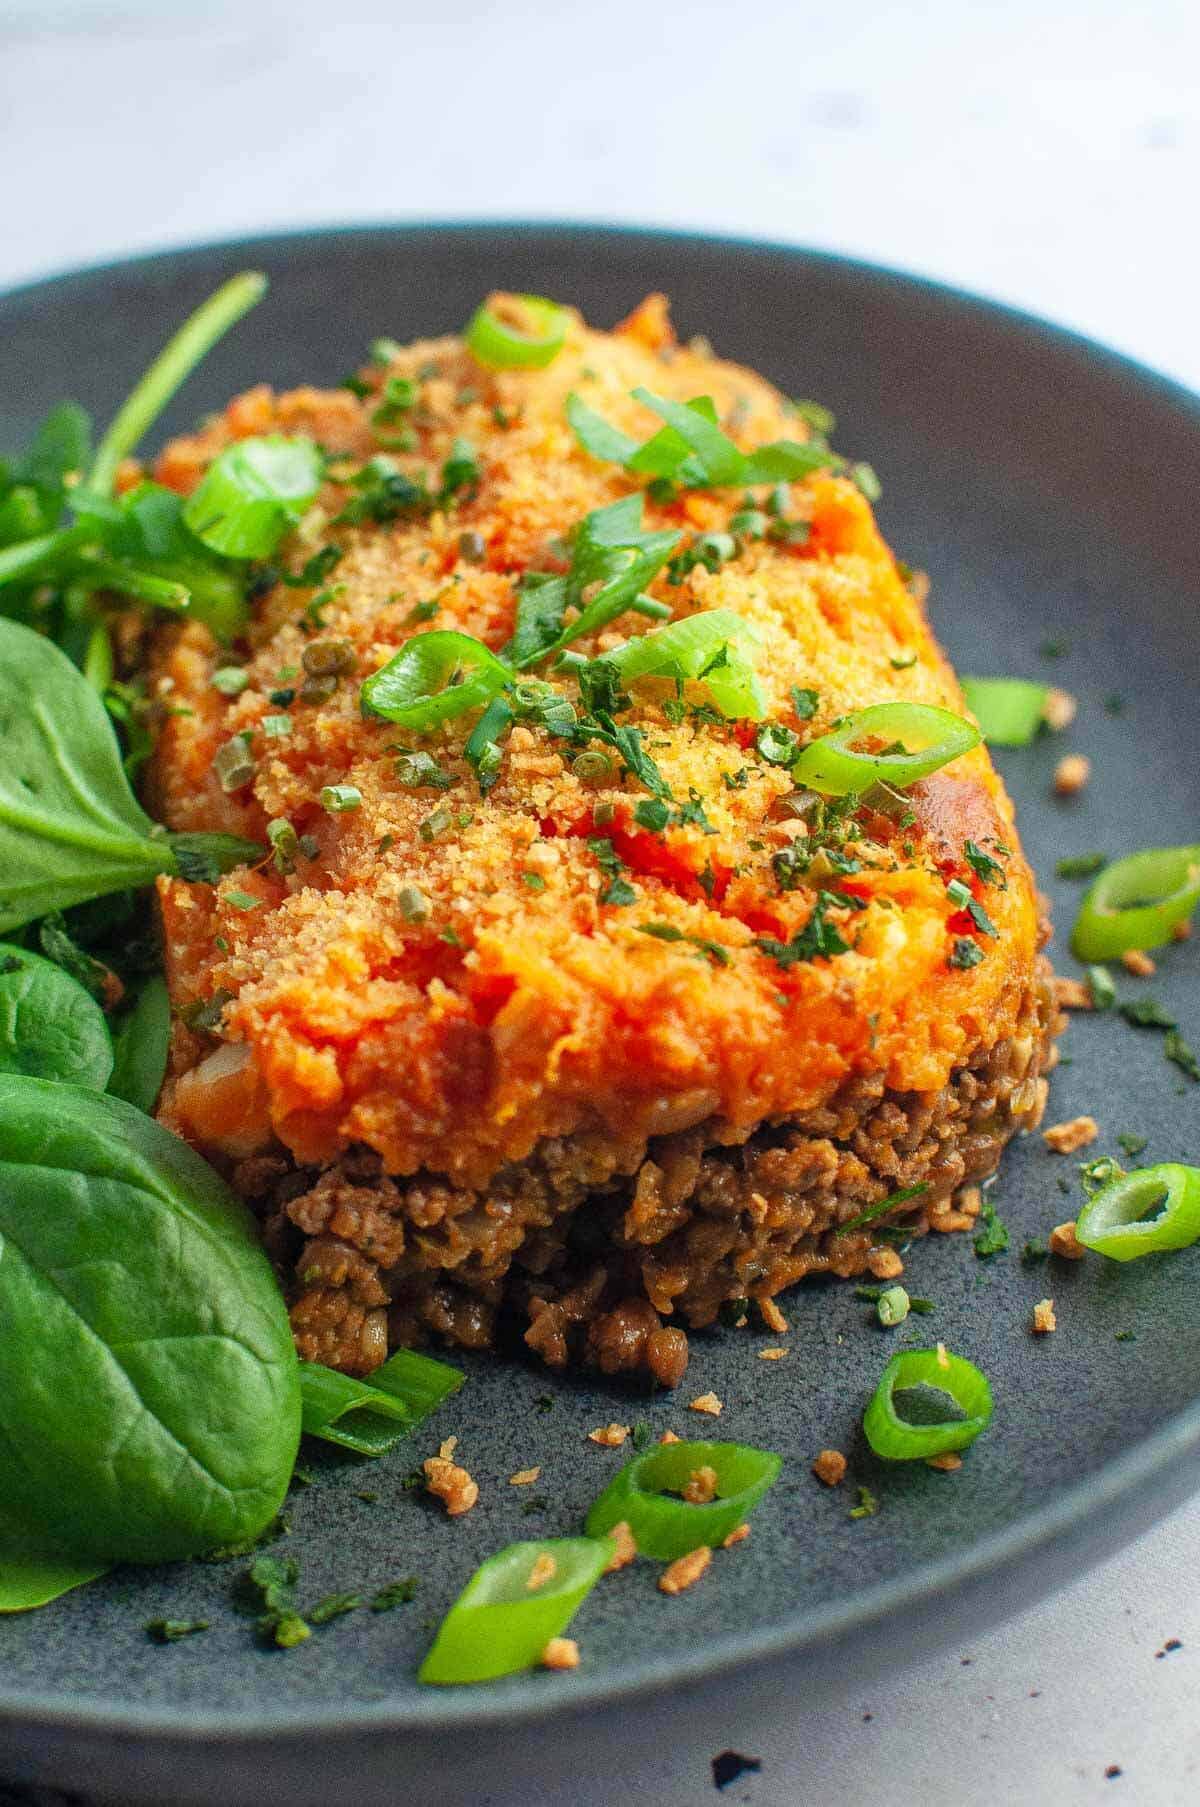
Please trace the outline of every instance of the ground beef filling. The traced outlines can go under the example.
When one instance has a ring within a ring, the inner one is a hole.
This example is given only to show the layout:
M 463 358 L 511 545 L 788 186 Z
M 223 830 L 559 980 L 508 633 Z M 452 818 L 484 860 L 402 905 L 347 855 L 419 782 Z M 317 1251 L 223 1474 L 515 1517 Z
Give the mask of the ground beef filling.
M 728 1301 L 765 1301 L 813 1272 L 853 1277 L 880 1260 L 882 1220 L 840 1235 L 837 1228 L 894 1191 L 924 1182 L 927 1192 L 887 1216 L 916 1237 L 950 1217 L 954 1194 L 992 1174 L 1010 1137 L 1036 1126 L 1043 1113 L 1058 1017 L 1044 964 L 1023 998 L 1018 1032 L 975 1054 L 937 1094 L 889 1091 L 879 1076 L 854 1078 L 823 1107 L 740 1135 L 719 1121 L 624 1148 L 597 1134 L 545 1140 L 527 1161 L 501 1170 L 485 1193 L 460 1190 L 429 1174 L 393 1180 L 369 1150 L 353 1150 L 322 1171 L 297 1168 L 283 1157 L 248 1160 L 234 1170 L 234 1183 L 262 1217 L 268 1247 L 283 1272 L 300 1356 L 353 1373 L 368 1373 L 392 1348 L 436 1341 L 481 1349 L 514 1329 L 551 1368 L 581 1363 L 610 1374 L 642 1371 L 668 1387 L 681 1381 L 689 1359 L 686 1329 L 713 1324 Z

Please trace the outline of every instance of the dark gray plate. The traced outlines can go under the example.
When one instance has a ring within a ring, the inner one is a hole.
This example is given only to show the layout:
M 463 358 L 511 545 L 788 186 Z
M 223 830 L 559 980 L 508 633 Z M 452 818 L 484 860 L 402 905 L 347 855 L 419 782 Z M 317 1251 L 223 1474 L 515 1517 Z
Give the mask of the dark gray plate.
M 502 1777 L 545 1793 L 572 1772 L 656 1738 L 708 1724 L 712 1702 L 825 1690 L 1032 1600 L 1137 1530 L 1194 1486 L 1200 1445 L 1200 1249 L 1133 1265 L 1020 1265 L 1017 1250 L 1074 1211 L 1075 1162 L 1050 1155 L 1037 1137 L 1009 1152 L 997 1194 L 1013 1250 L 983 1263 L 964 1237 L 932 1238 L 912 1249 L 907 1281 L 937 1303 L 911 1340 L 943 1340 L 989 1372 L 998 1402 L 994 1425 L 955 1476 L 878 1464 L 857 1433 L 862 1406 L 895 1343 L 848 1287 L 811 1285 L 788 1298 L 790 1357 L 761 1363 L 757 1333 L 698 1336 L 683 1398 L 713 1387 L 726 1403 L 718 1433 L 782 1451 L 784 1474 L 743 1545 L 688 1595 L 668 1601 L 644 1564 L 601 1586 L 578 1620 L 584 1668 L 447 1693 L 418 1689 L 412 1675 L 433 1623 L 478 1561 L 510 1539 L 575 1530 L 588 1503 L 624 1458 L 586 1442 L 586 1429 L 615 1417 L 704 1435 L 680 1398 L 646 1399 L 495 1360 L 469 1360 L 470 1384 L 412 1447 L 375 1466 L 308 1451 L 318 1482 L 294 1496 L 291 1547 L 303 1560 L 306 1597 L 420 1574 L 412 1606 L 340 1620 L 291 1653 L 263 1652 L 227 1604 L 232 1571 L 203 1564 L 120 1574 L 41 1613 L 0 1621 L 0 1773 L 182 1801 L 260 1799 L 275 1788 L 318 1801 L 349 1776 L 362 1802 L 435 1783 L 442 1800 L 486 1793 Z M 933 575 L 933 620 L 960 670 L 1048 675 L 1081 699 L 1075 730 L 1001 759 L 1064 943 L 1078 889 L 1053 880 L 1059 854 L 1200 840 L 1200 787 L 1195 756 L 1200 407 L 1192 396 L 1095 346 L 985 302 L 868 266 L 766 245 L 590 227 L 425 226 L 295 235 L 143 259 L 38 285 L 0 299 L 0 445 L 16 444 L 50 402 L 71 393 L 105 417 L 169 329 L 226 274 L 250 265 L 270 272 L 273 294 L 202 369 L 167 424 L 176 430 L 244 384 L 338 381 L 380 332 L 403 338 L 455 328 L 493 285 L 574 299 L 596 323 L 611 323 L 652 287 L 670 292 L 680 327 L 838 411 L 840 445 L 872 459 L 884 479 L 883 526 L 900 553 Z M 1109 1153 L 1121 1131 L 1148 1137 L 1147 1159 L 1200 1159 L 1199 1091 L 1163 1059 L 1161 1037 L 1109 1018 L 1077 1019 L 1052 1091 L 1051 1119 L 1093 1112 Z M 482 1488 L 481 1506 L 454 1524 L 401 1485 L 408 1468 L 451 1431 Z M 1200 961 L 1195 944 L 1169 949 L 1152 987 L 1200 1042 Z M 838 1445 L 881 1502 L 877 1517 L 851 1520 L 852 1489 L 824 1490 L 808 1474 L 812 1455 Z M 1092 756 L 1094 783 L 1069 805 L 1049 797 L 1054 760 L 1069 746 Z M 164 1613 L 211 1617 L 209 1633 L 169 1649 L 150 1646 L 142 1625 Z M 1031 1303 L 1049 1292 L 1058 1300 L 1059 1334 L 1035 1342 L 1027 1329 Z M 535 1462 L 544 1470 L 534 1490 L 508 1487 L 508 1474 Z M 1071 642 L 1053 665 L 1038 654 L 1048 636 Z

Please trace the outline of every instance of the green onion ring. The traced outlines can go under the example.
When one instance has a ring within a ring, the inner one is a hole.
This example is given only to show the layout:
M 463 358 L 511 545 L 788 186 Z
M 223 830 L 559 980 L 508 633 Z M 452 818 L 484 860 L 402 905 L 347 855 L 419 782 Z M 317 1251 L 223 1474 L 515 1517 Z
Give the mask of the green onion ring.
M 459 1369 L 413 1351 L 401 1350 L 375 1369 L 367 1379 L 357 1379 L 315 1363 L 300 1362 L 303 1432 L 367 1456 L 379 1456 L 424 1421 L 446 1398 L 460 1389 L 466 1378 Z
M 1132 949 L 1148 950 L 1171 942 L 1175 926 L 1189 919 L 1200 900 L 1200 845 L 1142 850 L 1103 869 L 1084 896 L 1072 936 L 1072 948 L 1079 958 L 1090 963 L 1110 959 Z
M 587 1515 L 586 1530 L 590 1536 L 600 1536 L 623 1520 L 629 1524 L 640 1553 L 666 1562 L 704 1545 L 714 1547 L 747 1518 L 776 1480 L 782 1465 L 779 1455 L 735 1443 L 680 1442 L 655 1445 L 622 1468 L 595 1502 Z M 707 1504 L 692 1504 L 679 1496 L 692 1474 L 706 1465 L 717 1473 L 717 1497 Z
M 1029 680 L 1014 678 L 983 678 L 966 676 L 961 679 L 961 687 L 968 706 L 976 717 L 985 739 L 991 745 L 1018 747 L 1030 744 L 1041 727 L 1049 691 L 1047 686 Z
M 443 1685 L 486 1681 L 535 1666 L 549 1641 L 561 1634 L 612 1558 L 614 1547 L 611 1540 L 581 1537 L 512 1544 L 481 1564 L 449 1610 L 417 1675 L 422 1683 Z M 545 1581 L 536 1586 L 535 1563 L 554 1564 Z
M 864 1416 L 863 1428 L 873 1452 L 886 1460 L 916 1460 L 967 1447 L 985 1429 L 992 1416 L 993 1404 L 990 1386 L 982 1372 L 966 1360 L 939 1348 L 905 1351 L 893 1357 L 886 1366 Z M 901 1417 L 896 1407 L 895 1392 L 923 1386 L 948 1394 L 965 1414 L 964 1418 L 932 1423 L 912 1423 Z
M 549 365 L 561 350 L 565 340 L 568 318 L 567 309 L 543 297 L 521 293 L 511 298 L 518 303 L 526 323 L 525 328 L 519 327 L 509 319 L 502 319 L 486 302 L 480 306 L 466 328 L 464 336 L 467 347 L 478 363 L 489 369 L 528 368 L 540 369 Z
M 871 706 L 848 716 L 837 729 L 804 747 L 791 769 L 794 779 L 829 797 L 866 791 L 874 783 L 882 781 L 902 790 L 971 750 L 982 740 L 978 729 L 946 709 L 900 701 Z M 854 743 L 869 736 L 889 743 L 901 740 L 908 751 L 865 753 L 854 750 Z
M 1179 1164 L 1167 1163 L 1131 1171 L 1112 1180 L 1089 1199 L 1076 1220 L 1076 1236 L 1080 1243 L 1114 1260 L 1128 1261 L 1152 1252 L 1185 1248 L 1200 1240 L 1200 1169 Z M 1157 1204 L 1162 1208 L 1153 1218 L 1145 1215 Z
M 452 630 L 440 630 L 414 635 L 386 663 L 362 682 L 359 705 L 364 716 L 379 716 L 411 730 L 424 732 L 475 707 L 482 707 L 514 680 L 514 671 L 474 637 Z

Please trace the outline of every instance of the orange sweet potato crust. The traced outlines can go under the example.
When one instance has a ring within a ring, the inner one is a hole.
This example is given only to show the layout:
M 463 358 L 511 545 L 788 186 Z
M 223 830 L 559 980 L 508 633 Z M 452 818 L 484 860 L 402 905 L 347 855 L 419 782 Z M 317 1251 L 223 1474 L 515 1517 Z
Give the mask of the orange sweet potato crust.
M 631 714 L 676 798 L 700 797 L 712 832 L 693 822 L 654 835 L 636 825 L 637 782 L 584 783 L 570 769 L 573 750 L 538 726 L 513 729 L 499 781 L 485 800 L 462 753 L 469 718 L 420 739 L 359 712 L 358 684 L 415 632 L 459 628 L 500 649 L 512 630 L 519 575 L 549 565 L 582 515 L 629 492 L 632 479 L 579 448 L 563 415 L 570 390 L 639 439 L 661 424 L 630 397 L 636 384 L 680 400 L 709 394 L 727 431 L 746 449 L 805 429 L 762 378 L 672 338 L 664 308 L 652 301 L 610 335 L 572 319 L 565 350 L 545 371 L 484 372 L 455 338 L 415 344 L 366 380 L 405 374 L 421 387 L 405 469 L 436 473 L 457 436 L 471 441 L 483 473 L 478 490 L 444 512 L 383 526 L 331 527 L 347 491 L 331 484 L 281 555 L 293 574 L 325 544 L 343 549 L 312 626 L 313 590 L 279 584 L 257 602 L 243 648 L 249 685 L 229 700 L 210 681 L 229 657 L 198 624 L 161 632 L 152 663 L 152 689 L 166 707 L 148 789 L 171 829 L 222 829 L 263 839 L 268 821 L 286 820 L 318 848 L 286 875 L 268 862 L 207 887 L 160 881 L 168 972 L 176 1009 L 224 994 L 223 1041 L 177 1023 L 162 1118 L 206 1151 L 247 1156 L 280 1140 L 302 1163 L 323 1164 L 354 1143 L 374 1148 L 394 1175 L 428 1169 L 475 1188 L 547 1137 L 600 1127 L 625 1140 L 722 1118 L 736 1129 L 818 1106 L 852 1076 L 880 1072 L 890 1088 L 935 1092 L 973 1052 L 1013 1032 L 1038 949 L 1038 904 L 1004 789 L 982 747 L 911 790 L 912 825 L 866 816 L 856 834 L 861 871 L 834 883 L 866 908 L 835 913 L 854 951 L 781 968 L 754 940 L 795 935 L 810 917 L 818 881 L 781 891 L 771 859 L 805 828 L 779 806 L 792 787 L 788 774 L 758 758 L 746 724 L 668 718 L 659 702 L 641 697 Z M 772 718 L 809 738 L 852 709 L 895 698 L 965 710 L 959 690 L 857 487 L 824 473 L 790 487 L 787 515 L 812 523 L 803 547 L 752 540 L 728 565 L 652 586 L 677 616 L 721 606 L 746 616 L 763 637 L 758 663 Z M 229 439 L 274 430 L 306 434 L 358 461 L 380 449 L 370 421 L 378 398 L 306 389 L 277 397 L 263 387 L 235 400 L 219 420 L 161 455 L 158 478 L 186 492 Z M 305 645 L 332 636 L 352 642 L 358 667 L 324 703 L 269 701 L 297 682 Z M 649 527 L 721 530 L 744 501 L 728 489 L 646 506 Z M 623 908 L 599 902 L 604 877 L 588 844 L 598 810 L 636 896 Z M 227 796 L 212 771 L 217 748 L 244 731 L 257 761 L 252 785 Z M 423 746 L 456 780 L 445 794 L 401 785 L 396 754 Z M 981 938 L 946 894 L 956 876 L 983 898 L 998 935 Z M 968 837 L 1002 862 L 1008 883 L 984 887 L 963 858 Z M 640 931 L 664 923 L 729 951 L 721 966 L 689 941 L 664 942 Z M 356 786 L 361 807 L 329 814 L 319 796 L 331 782 Z M 582 650 L 601 651 L 650 625 L 631 613 Z M 966 971 L 947 964 L 955 937 L 975 936 L 985 957 Z M 429 900 L 428 920 L 409 921 L 397 899 L 412 884 Z M 790 687 L 818 692 L 816 716 L 798 720 Z M 443 804 L 452 824 L 431 840 L 420 829 Z M 289 735 L 269 738 L 260 723 L 285 708 Z

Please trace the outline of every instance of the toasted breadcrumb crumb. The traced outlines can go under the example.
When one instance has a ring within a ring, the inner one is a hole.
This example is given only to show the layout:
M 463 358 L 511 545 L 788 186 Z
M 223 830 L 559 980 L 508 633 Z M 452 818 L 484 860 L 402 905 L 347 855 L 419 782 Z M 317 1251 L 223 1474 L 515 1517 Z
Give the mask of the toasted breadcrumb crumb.
M 1053 787 L 1056 794 L 1062 796 L 1073 796 L 1082 791 L 1088 783 L 1091 773 L 1091 763 L 1087 756 L 1079 754 L 1070 754 L 1061 759 L 1055 769 Z
M 682 1491 L 682 1498 L 689 1503 L 699 1505 L 708 1504 L 716 1497 L 718 1477 L 716 1471 L 709 1465 L 704 1465 L 692 1471 Z
M 1068 1010 L 1090 1010 L 1094 1008 L 1094 1000 L 1088 982 L 1074 978 L 1056 975 L 1054 981 L 1054 990 L 1055 1002 L 1060 1008 Z
M 788 1346 L 778 1345 L 765 1348 L 759 1351 L 759 1359 L 770 1361 L 777 1361 L 783 1359 L 789 1352 Z
M 1070 693 L 1058 687 L 1050 687 L 1043 709 L 1043 719 L 1052 731 L 1059 732 L 1070 726 L 1076 717 L 1078 706 L 1077 699 Z
M 1050 1334 L 1058 1328 L 1053 1299 L 1045 1298 L 1035 1304 L 1032 1313 L 1032 1331 L 1036 1334 Z
M 1145 978 L 1153 976 L 1157 971 L 1156 962 L 1145 952 L 1137 948 L 1126 950 L 1121 956 L 1122 965 L 1132 976 Z
M 549 1552 L 541 1551 L 535 1559 L 525 1585 L 528 1591 L 535 1591 L 554 1578 L 557 1573 L 557 1561 Z
M 544 1648 L 539 1659 L 542 1667 L 551 1670 L 562 1671 L 578 1668 L 580 1661 L 580 1653 L 576 1641 L 566 1637 L 559 1636 L 551 1639 Z
M 689 1588 L 705 1573 L 712 1559 L 712 1551 L 709 1546 L 703 1545 L 671 1562 L 659 1577 L 658 1584 L 660 1591 L 670 1595 L 676 1595 Z
M 962 1189 L 957 1198 L 957 1208 L 962 1214 L 971 1218 L 979 1217 L 982 1207 L 983 1200 L 981 1188 L 975 1185 Z
M 423 1465 L 427 1491 L 442 1500 L 449 1516 L 458 1516 L 470 1511 L 480 1497 L 478 1485 L 465 1469 L 440 1456 L 427 1458 Z
M 962 1456 L 956 1451 L 944 1451 L 926 1459 L 926 1466 L 944 1472 L 954 1472 L 962 1467 Z
M 847 1459 L 842 1452 L 832 1449 L 821 1450 L 812 1465 L 812 1472 L 826 1486 L 833 1487 L 841 1483 L 847 1471 Z
M 748 1523 L 743 1522 L 730 1531 L 721 1544 L 723 1549 L 730 1549 L 749 1538 L 751 1529 Z
M 937 1210 L 931 1208 L 927 1221 L 931 1230 L 940 1233 L 962 1232 L 972 1227 L 976 1213 L 948 1208 Z
M 1073 1153 L 1089 1145 L 1097 1139 L 1099 1132 L 1098 1123 L 1090 1116 L 1082 1115 L 1052 1126 L 1042 1132 L 1045 1143 L 1054 1153 L 1065 1154 Z
M 870 1250 L 867 1260 L 867 1265 L 872 1275 L 877 1279 L 888 1280 L 896 1278 L 904 1272 L 904 1263 L 895 1249 L 882 1247 Z
M 535 1466 L 520 1470 L 509 1477 L 509 1485 L 514 1486 L 524 1486 L 532 1484 L 539 1479 L 541 1472 L 540 1466 Z
M 628 1521 L 622 1520 L 611 1528 L 608 1534 L 614 1543 L 614 1552 L 603 1572 L 608 1573 L 616 1572 L 633 1562 L 637 1555 L 637 1544 Z
M 439 1447 L 438 1456 L 445 1461 L 452 1461 L 459 1439 L 455 1434 L 442 1441 Z
M 587 1433 L 588 1439 L 605 1447 L 614 1448 L 622 1446 L 630 1434 L 630 1427 L 613 1422 L 605 1426 L 597 1427 Z
M 723 1402 L 711 1391 L 696 1397 L 689 1403 L 689 1410 L 713 1416 L 719 1416 L 723 1409 Z
M 788 1328 L 788 1322 L 783 1313 L 773 1299 L 759 1300 L 759 1309 L 763 1322 L 767 1329 L 776 1334 L 784 1334 Z
M 1084 1258 L 1086 1251 L 1077 1238 L 1075 1221 L 1071 1220 L 1058 1225 L 1051 1231 L 1048 1241 L 1050 1250 L 1054 1255 L 1071 1260 L 1079 1260 Z
M 681 1441 L 680 1437 L 670 1429 L 664 1431 L 659 1440 L 659 1444 L 666 1444 L 677 1443 Z

